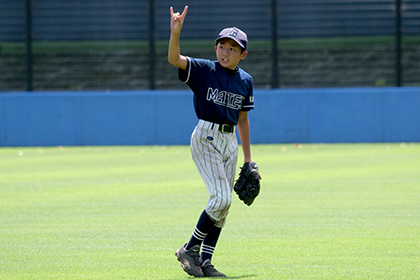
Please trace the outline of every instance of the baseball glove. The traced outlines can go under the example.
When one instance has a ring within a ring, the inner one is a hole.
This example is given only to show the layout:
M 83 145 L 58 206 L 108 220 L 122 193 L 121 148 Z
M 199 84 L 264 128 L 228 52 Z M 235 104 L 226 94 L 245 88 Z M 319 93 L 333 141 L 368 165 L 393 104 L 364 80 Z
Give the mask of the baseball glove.
M 258 172 L 258 165 L 254 162 L 245 162 L 241 168 L 239 176 L 234 185 L 234 190 L 239 197 L 239 199 L 243 201 L 246 205 L 250 206 L 253 202 L 255 198 L 259 195 L 260 189 L 260 176 Z

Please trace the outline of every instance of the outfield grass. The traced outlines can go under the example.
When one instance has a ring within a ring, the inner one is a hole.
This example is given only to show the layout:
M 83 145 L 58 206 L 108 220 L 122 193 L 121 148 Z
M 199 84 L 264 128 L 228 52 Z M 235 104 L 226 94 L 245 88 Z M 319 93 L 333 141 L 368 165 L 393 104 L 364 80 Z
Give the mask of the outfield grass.
M 0 148 L 0 279 L 190 279 L 182 270 L 173 252 L 189 239 L 197 220 L 207 201 L 207 193 L 193 164 L 187 146 L 103 147 Z M 223 232 L 213 260 L 217 268 L 234 279 L 418 279 L 420 274 L 420 144 L 367 144 L 253 145 L 253 157 L 259 164 L 263 178 L 261 194 L 251 207 L 247 207 L 235 197 L 226 227 Z

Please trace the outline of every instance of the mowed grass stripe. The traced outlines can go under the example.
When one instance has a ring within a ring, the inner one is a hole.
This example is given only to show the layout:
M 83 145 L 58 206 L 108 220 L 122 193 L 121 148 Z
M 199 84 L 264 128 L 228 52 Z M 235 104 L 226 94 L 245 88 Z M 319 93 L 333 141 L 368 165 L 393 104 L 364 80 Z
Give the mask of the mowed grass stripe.
M 192 161 L 188 146 L 129 146 L 125 147 L 54 147 L 0 148 L 0 279 L 188 279 L 173 254 L 191 235 L 199 215 L 207 202 L 207 192 Z M 247 207 L 234 196 L 232 207 L 213 260 L 218 269 L 234 279 L 416 279 L 420 273 L 420 145 L 416 143 L 368 144 L 253 145 L 253 157 L 259 164 L 263 178 L 261 194 L 251 207 Z

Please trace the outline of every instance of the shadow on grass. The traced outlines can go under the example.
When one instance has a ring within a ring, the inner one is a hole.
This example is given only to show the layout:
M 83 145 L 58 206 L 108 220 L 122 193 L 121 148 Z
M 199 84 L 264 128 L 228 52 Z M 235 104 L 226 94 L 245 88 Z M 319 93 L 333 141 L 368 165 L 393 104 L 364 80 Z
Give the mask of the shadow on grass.
M 249 274 L 251 275 L 234 276 L 230 277 L 229 276 L 227 277 L 222 278 L 224 279 L 239 279 L 253 277 L 257 277 L 257 275 L 253 274 Z
M 257 275 L 253 274 L 248 274 L 250 275 L 233 276 L 229 276 L 221 278 L 219 279 L 241 279 L 253 277 L 257 277 Z M 212 277 L 202 277 L 204 278 L 200 278 L 203 279 L 207 279 Z
M 258 276 L 254 274 L 250 274 L 248 275 L 234 276 L 228 277 L 230 276 L 221 278 L 219 279 L 241 279 L 253 277 L 257 277 Z M 195 277 L 190 276 L 186 276 L 188 280 L 189 279 L 194 279 Z M 200 277 L 200 279 L 208 279 L 213 277 Z

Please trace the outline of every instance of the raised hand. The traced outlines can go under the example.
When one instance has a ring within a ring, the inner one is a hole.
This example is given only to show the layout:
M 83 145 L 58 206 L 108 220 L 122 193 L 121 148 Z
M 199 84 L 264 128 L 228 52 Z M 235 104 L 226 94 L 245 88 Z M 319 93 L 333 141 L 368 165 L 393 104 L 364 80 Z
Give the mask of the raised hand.
M 175 32 L 179 33 L 181 31 L 183 24 L 184 21 L 187 14 L 188 8 L 188 6 L 185 6 L 183 11 L 181 15 L 179 12 L 174 13 L 173 8 L 174 7 L 170 7 L 171 23 L 171 32 Z

